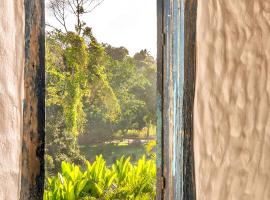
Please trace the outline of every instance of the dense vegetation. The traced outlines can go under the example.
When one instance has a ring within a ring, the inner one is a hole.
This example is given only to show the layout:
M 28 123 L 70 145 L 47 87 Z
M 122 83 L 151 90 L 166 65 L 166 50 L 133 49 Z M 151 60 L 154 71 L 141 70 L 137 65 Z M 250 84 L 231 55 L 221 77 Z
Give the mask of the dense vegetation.
M 79 154 L 78 142 L 83 145 L 99 142 L 112 141 L 130 135 L 138 137 L 148 137 L 154 133 L 155 117 L 155 64 L 153 59 L 145 50 L 138 53 L 133 57 L 129 56 L 126 49 L 122 47 L 118 48 L 114 48 L 108 45 L 99 44 L 90 33 L 82 37 L 72 32 L 65 33 L 59 32 L 51 32 L 47 34 L 46 58 L 47 85 L 46 108 L 47 157 L 52 156 L 56 169 L 60 169 L 60 164 L 62 160 L 71 161 L 77 163 L 82 163 L 85 159 Z
M 130 163 L 129 158 L 125 159 L 123 157 L 114 164 L 113 164 L 111 168 L 106 167 L 106 162 L 100 155 L 91 165 L 88 161 L 86 170 L 82 171 L 79 166 L 63 162 L 62 165 L 62 171 L 58 175 L 48 179 L 44 197 L 45 200 L 57 199 L 58 200 L 78 200 L 76 199 L 86 200 L 105 199 L 103 200 L 117 199 L 134 200 L 132 199 L 143 200 L 148 200 L 155 199 L 155 182 L 156 170 L 154 161 L 151 160 L 147 161 L 145 157 L 142 157 L 137 164 L 133 165 Z
M 86 26 L 81 17 L 86 12 L 84 6 L 93 0 L 70 1 L 66 0 L 51 0 L 49 5 L 63 28 L 54 28 L 46 33 L 46 163 L 46 174 L 49 178 L 46 187 L 45 199 L 110 199 L 153 199 L 155 195 L 154 183 L 155 171 L 155 164 L 152 153 L 155 135 L 155 115 L 156 67 L 154 59 L 147 50 L 142 50 L 131 57 L 126 47 L 114 47 L 108 44 L 99 43 L 94 36 L 91 28 Z M 65 16 L 67 10 L 72 10 L 77 22 L 73 31 L 67 30 Z M 107 166 L 102 157 L 98 157 L 94 160 L 95 156 L 101 154 L 109 161 Z M 121 158 L 122 154 L 131 157 L 127 159 Z M 142 155 L 142 159 L 137 161 Z

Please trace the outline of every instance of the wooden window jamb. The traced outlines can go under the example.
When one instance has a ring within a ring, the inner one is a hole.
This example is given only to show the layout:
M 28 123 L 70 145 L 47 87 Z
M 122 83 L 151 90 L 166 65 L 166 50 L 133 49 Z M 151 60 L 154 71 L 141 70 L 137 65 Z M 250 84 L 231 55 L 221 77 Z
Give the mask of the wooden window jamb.
M 196 30 L 197 0 L 157 0 L 158 41 L 157 66 L 158 70 L 157 79 L 157 103 L 158 107 L 157 112 L 158 119 L 157 136 L 157 199 L 174 200 L 196 200 L 194 164 L 193 139 L 193 110 L 195 86 L 196 54 Z
M 45 130 L 44 132 L 45 126 L 45 12 L 44 10 L 45 0 L 24 0 L 25 18 L 25 57 L 24 80 L 24 92 L 25 96 L 23 108 L 23 127 L 22 146 L 21 169 L 21 183 L 20 200 L 38 200 L 43 199 L 44 181 L 44 168 Z

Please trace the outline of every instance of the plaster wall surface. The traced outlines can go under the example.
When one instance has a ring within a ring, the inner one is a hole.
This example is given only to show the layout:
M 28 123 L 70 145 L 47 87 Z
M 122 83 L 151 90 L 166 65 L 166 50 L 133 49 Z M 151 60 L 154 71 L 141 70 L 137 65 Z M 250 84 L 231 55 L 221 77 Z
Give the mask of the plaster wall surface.
M 270 1 L 266 0 L 198 0 L 197 39 L 196 85 L 194 111 L 194 142 L 196 190 L 198 200 L 270 200 L 270 194 Z
M 23 88 L 24 51 L 24 11 L 23 0 L 0 0 L 0 200 L 19 200 L 20 180 L 20 160 L 21 150 L 22 122 L 22 110 Z

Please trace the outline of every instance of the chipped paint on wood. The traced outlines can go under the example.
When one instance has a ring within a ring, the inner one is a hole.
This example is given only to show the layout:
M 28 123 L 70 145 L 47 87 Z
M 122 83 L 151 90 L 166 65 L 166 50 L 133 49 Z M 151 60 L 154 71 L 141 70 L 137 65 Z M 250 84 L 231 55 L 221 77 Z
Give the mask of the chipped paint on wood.
M 157 166 L 163 168 L 162 172 L 158 175 L 165 178 L 165 186 L 164 190 L 159 190 L 163 195 L 158 195 L 158 199 L 168 199 L 191 200 L 196 199 L 195 192 L 193 150 L 193 109 L 195 74 L 195 64 L 196 24 L 197 0 L 164 0 L 162 4 L 163 5 L 162 27 L 157 30 L 165 33 L 165 44 L 158 54 L 158 62 L 160 59 L 163 61 L 158 63 L 158 69 L 163 76 L 158 75 L 158 81 L 163 83 L 157 85 L 163 89 L 158 89 L 159 94 L 162 98 L 162 120 L 160 120 L 163 125 L 158 128 L 162 128 L 162 133 L 158 140 L 163 140 L 157 143 L 162 153 L 162 165 Z M 164 39 L 159 35 L 158 41 Z M 160 41 L 158 43 L 160 48 Z
M 45 65 L 45 31 L 44 4 L 44 0 L 25 0 L 25 55 L 24 86 L 25 98 L 24 102 L 23 127 L 22 161 L 21 180 L 21 200 L 42 199 L 44 182 L 44 152 L 45 134 L 44 130 L 45 122 Z
M 174 147 L 173 150 L 174 155 L 173 156 L 173 165 L 172 163 L 173 169 L 173 177 L 174 187 L 173 191 L 174 195 L 174 199 L 183 199 L 183 186 L 184 184 L 182 180 L 184 179 L 183 167 L 183 158 L 184 150 L 183 146 L 184 144 L 183 121 L 183 109 L 184 74 L 184 47 L 185 43 L 184 32 L 184 22 L 185 18 L 184 13 L 184 0 L 179 1 L 175 0 L 172 10 L 173 14 L 172 13 L 173 19 L 173 28 L 172 32 L 173 42 L 173 52 L 172 57 L 173 63 L 173 71 L 174 75 L 173 79 L 174 85 L 173 92 L 174 90 L 174 100 L 173 104 L 174 114 L 174 134 L 172 143 Z

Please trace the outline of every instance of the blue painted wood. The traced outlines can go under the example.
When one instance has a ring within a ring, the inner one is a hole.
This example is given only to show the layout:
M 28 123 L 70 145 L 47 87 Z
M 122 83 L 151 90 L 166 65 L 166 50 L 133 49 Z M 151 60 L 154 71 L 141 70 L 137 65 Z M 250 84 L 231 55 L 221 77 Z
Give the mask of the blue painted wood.
M 163 33 L 163 9 L 164 5 L 163 4 L 163 0 L 157 0 L 157 46 L 160 48 L 157 48 L 157 149 L 156 147 L 157 159 L 156 163 L 157 165 L 157 178 L 156 191 L 157 195 L 156 198 L 158 200 L 162 200 L 163 198 L 163 189 L 164 185 L 163 174 L 163 140 L 163 106 L 163 40 L 164 42 Z
M 157 66 L 162 72 L 162 77 L 158 76 L 158 81 L 163 83 L 160 94 L 162 101 L 159 100 L 158 103 L 162 102 L 162 120 L 158 120 L 163 126 L 159 125 L 157 129 L 162 128 L 162 133 L 158 138 L 159 149 L 161 149 L 162 159 L 160 167 L 163 167 L 162 175 L 165 179 L 165 186 L 163 190 L 163 194 L 162 199 L 192 200 L 196 199 L 195 191 L 193 151 L 193 104 L 194 96 L 196 53 L 195 49 L 196 39 L 196 24 L 197 0 L 163 0 L 163 21 L 162 30 L 165 36 L 165 42 L 163 45 L 162 55 L 158 54 L 162 58 L 163 62 L 157 63 L 163 66 Z
M 179 200 L 183 199 L 183 164 L 183 150 L 184 152 L 183 144 L 184 138 L 183 131 L 184 133 L 183 126 L 183 104 L 184 82 L 184 47 L 185 43 L 184 32 L 184 0 L 174 0 L 173 15 L 174 28 L 173 29 L 173 50 L 172 59 L 174 63 L 173 67 L 174 79 L 173 78 L 174 86 L 174 114 L 175 112 L 174 119 L 174 136 L 173 141 L 174 147 L 173 151 L 174 151 L 173 159 L 174 183 L 175 187 L 174 188 L 174 199 L 179 199 Z
M 172 15 L 171 10 L 172 6 L 172 2 L 168 0 L 164 0 L 164 16 L 163 20 L 164 20 L 163 24 L 164 38 L 165 43 L 163 49 L 164 47 L 163 62 L 163 141 L 164 144 L 163 155 L 164 162 L 163 175 L 165 178 L 164 199 L 173 199 L 173 178 L 172 171 L 173 145 L 172 140 L 173 134 L 173 100 L 172 102 L 173 96 L 173 90 L 169 90 L 173 88 L 172 78 L 173 74 L 172 67 L 173 65 L 171 57 L 172 45 L 172 38 L 171 31 L 172 23 L 171 17 Z

